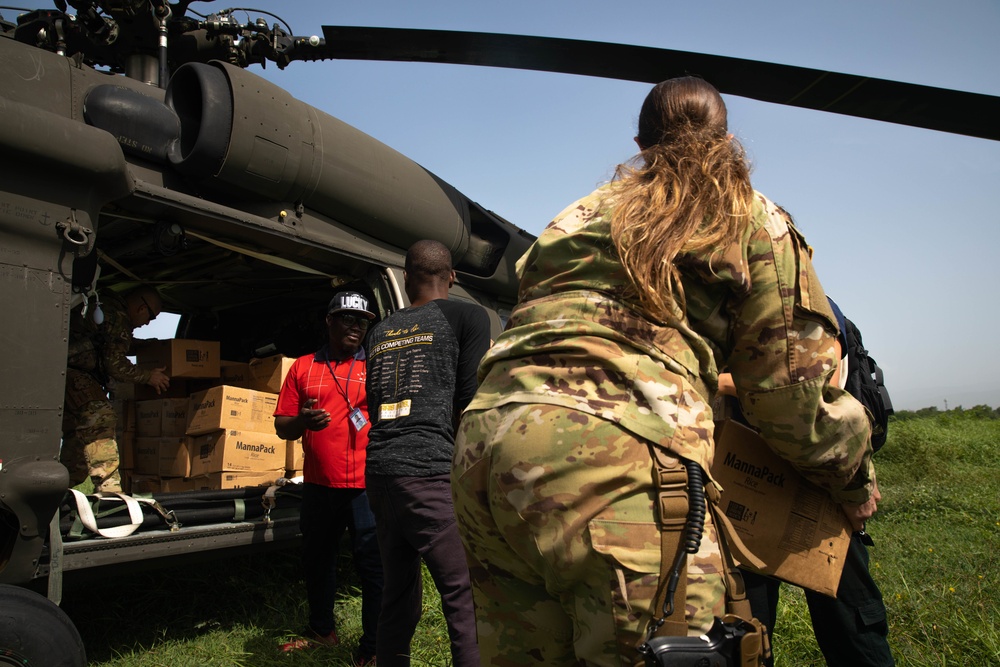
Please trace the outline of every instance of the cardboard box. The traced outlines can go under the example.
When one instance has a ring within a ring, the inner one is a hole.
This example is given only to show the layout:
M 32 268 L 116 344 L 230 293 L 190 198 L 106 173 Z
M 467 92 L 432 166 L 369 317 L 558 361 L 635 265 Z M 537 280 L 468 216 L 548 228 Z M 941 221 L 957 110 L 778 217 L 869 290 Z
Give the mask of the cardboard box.
M 712 476 L 723 488 L 720 506 L 749 550 L 766 564 L 760 572 L 832 597 L 836 595 L 851 535 L 850 524 L 838 505 L 826 492 L 807 481 L 788 463 L 776 455 L 756 432 L 735 422 L 726 421 L 717 432 L 716 447 Z
M 124 470 L 134 470 L 135 466 L 135 451 L 136 435 L 134 431 L 126 431 L 128 432 L 116 434 L 120 458 L 120 468 Z
M 158 438 L 135 437 L 133 469 L 137 475 L 157 476 L 159 467 L 158 454 Z
M 187 428 L 189 399 L 185 397 L 142 401 L 137 401 L 135 405 L 136 423 L 136 434 L 140 437 L 184 436 Z
M 182 477 L 190 475 L 191 455 L 187 440 L 184 436 L 175 437 L 137 437 L 135 448 L 135 473 L 143 475 L 170 477 Z
M 249 364 L 245 362 L 224 361 L 224 360 L 220 362 L 220 384 L 245 388 L 250 388 L 250 373 Z
M 227 471 L 241 472 L 283 471 L 286 457 L 285 441 L 273 433 L 261 433 L 249 431 L 223 430 L 205 434 L 188 437 L 188 444 L 191 454 L 191 476 Z
M 175 493 L 196 490 L 196 486 L 194 480 L 188 477 L 160 477 L 160 484 L 161 492 L 166 493 Z
M 245 362 L 237 362 L 222 360 L 220 364 L 220 376 L 216 378 L 188 379 L 189 395 L 215 387 L 225 385 L 242 388 L 250 388 L 249 364 Z
M 281 471 L 271 471 L 267 472 L 223 472 L 211 473 L 194 477 L 190 480 L 193 484 L 195 490 L 215 490 L 245 488 L 260 486 L 270 486 L 277 478 L 281 477 Z
M 136 431 L 137 436 L 141 438 L 152 438 L 161 436 L 162 420 L 162 403 L 158 400 L 152 401 L 137 401 L 135 405 Z
M 304 454 L 302 440 L 301 438 L 296 440 L 286 440 L 286 450 L 285 469 L 290 470 L 301 471 L 304 466 Z
M 135 433 L 136 429 L 136 400 L 113 399 L 112 403 L 116 416 L 116 433 L 120 436 L 125 433 Z
M 278 395 L 225 385 L 194 393 L 190 398 L 186 435 L 197 435 L 219 430 L 237 430 L 274 434 L 274 415 Z
M 220 374 L 220 343 L 216 341 L 205 341 L 186 339 L 148 339 L 143 341 L 137 341 L 136 357 L 138 365 L 143 368 L 158 368 L 165 367 L 165 373 L 172 378 L 217 378 Z
M 159 438 L 158 453 L 159 473 L 161 477 L 184 477 L 190 475 L 191 455 L 185 436 L 172 436 Z
M 182 378 L 170 377 L 170 383 L 168 388 L 158 393 L 155 388 L 148 385 L 133 385 L 136 401 L 155 400 L 170 398 L 186 398 L 190 392 L 189 381 Z
M 149 495 L 161 492 L 160 479 L 158 476 L 135 473 L 131 475 L 129 484 L 130 488 L 128 492 L 134 495 Z
M 249 363 L 250 389 L 274 393 L 279 393 L 285 377 L 295 359 L 281 355 L 275 355 L 268 357 L 251 359 Z

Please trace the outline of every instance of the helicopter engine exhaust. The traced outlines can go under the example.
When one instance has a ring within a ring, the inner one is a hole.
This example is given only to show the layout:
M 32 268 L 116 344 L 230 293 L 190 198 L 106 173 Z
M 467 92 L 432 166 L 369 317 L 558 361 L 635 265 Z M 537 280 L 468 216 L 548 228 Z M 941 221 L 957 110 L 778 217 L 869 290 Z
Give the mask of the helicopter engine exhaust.
M 484 277 L 496 272 L 512 236 L 492 217 L 451 186 L 405 156 L 355 128 L 300 101 L 267 80 L 217 60 L 211 64 L 189 63 L 177 69 L 167 88 L 165 101 L 181 121 L 180 140 L 171 145 L 167 156 L 178 171 L 194 178 L 211 177 L 243 196 L 297 202 L 367 235 L 402 248 L 422 238 L 439 240 L 451 250 L 457 268 Z
M 106 130 L 116 137 L 123 151 L 147 159 L 165 163 L 172 145 L 178 141 L 180 134 L 180 123 L 174 112 L 159 101 L 132 89 L 116 85 L 107 84 L 94 87 L 87 93 L 83 107 L 84 118 L 88 124 Z

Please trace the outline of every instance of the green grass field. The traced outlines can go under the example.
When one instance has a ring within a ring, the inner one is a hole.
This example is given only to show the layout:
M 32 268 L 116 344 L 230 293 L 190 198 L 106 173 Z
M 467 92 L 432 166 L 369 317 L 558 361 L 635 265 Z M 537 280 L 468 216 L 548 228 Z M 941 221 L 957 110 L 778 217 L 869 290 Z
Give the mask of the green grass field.
M 889 441 L 876 459 L 883 500 L 877 518 L 868 524 L 877 545 L 871 551 L 872 569 L 885 597 L 890 623 L 890 641 L 899 666 L 983 666 L 1000 664 L 1000 636 L 994 624 L 1000 615 L 997 571 L 1000 566 L 1000 420 L 994 411 L 978 408 L 966 411 L 904 413 L 891 425 Z M 67 587 L 63 605 L 81 631 L 92 667 L 259 667 L 351 664 L 350 655 L 359 635 L 360 599 L 348 558 L 343 559 L 343 599 L 337 610 L 342 646 L 294 655 L 280 655 L 279 646 L 305 624 L 306 611 L 296 551 L 286 551 L 239 560 L 125 576 L 114 580 Z M 814 640 L 804 597 L 797 588 L 784 586 L 776 631 L 776 662 L 779 667 L 801 667 L 824 664 Z M 434 587 L 425 576 L 425 612 L 413 645 L 413 666 L 450 664 L 447 636 Z

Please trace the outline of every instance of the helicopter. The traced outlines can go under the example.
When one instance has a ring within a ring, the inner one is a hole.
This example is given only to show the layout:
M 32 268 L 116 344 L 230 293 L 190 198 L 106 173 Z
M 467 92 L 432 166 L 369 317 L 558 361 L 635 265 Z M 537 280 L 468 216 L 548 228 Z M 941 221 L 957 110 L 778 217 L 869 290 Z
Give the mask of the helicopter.
M 277 546 L 296 539 L 295 514 L 198 526 L 170 524 L 116 539 L 64 541 L 60 524 L 68 477 L 58 458 L 69 315 L 97 291 L 150 283 L 158 288 L 169 311 L 180 315 L 177 337 L 219 341 L 224 359 L 245 360 L 272 350 L 292 357 L 315 348 L 318 305 L 339 285 L 361 285 L 370 292 L 381 316 L 408 304 L 402 289 L 402 257 L 412 241 L 433 237 L 449 246 L 460 276 L 453 296 L 482 304 L 498 333 L 516 298 L 515 264 L 534 236 L 473 200 L 406 156 L 338 119 L 303 102 L 249 68 L 270 63 L 282 70 L 303 62 L 343 59 L 414 61 L 529 69 L 653 83 L 677 74 L 697 71 L 725 93 L 997 141 L 1000 99 L 984 95 L 734 58 L 628 45 L 492 33 L 324 26 L 320 35 L 296 36 L 280 20 L 242 19 L 243 11 L 195 12 L 191 0 L 56 0 L 54 9 L 34 10 L 0 22 L 0 145 L 4 156 L 0 192 L 0 304 L 8 364 L 0 409 L 2 442 L 0 584 L 48 586 L 44 596 L 28 589 L 0 586 L 0 608 L 17 608 L 24 625 L 45 630 L 34 640 L 0 636 L 0 648 L 48 663 L 86 664 L 82 645 L 57 605 L 61 574 L 200 552 L 213 555 Z

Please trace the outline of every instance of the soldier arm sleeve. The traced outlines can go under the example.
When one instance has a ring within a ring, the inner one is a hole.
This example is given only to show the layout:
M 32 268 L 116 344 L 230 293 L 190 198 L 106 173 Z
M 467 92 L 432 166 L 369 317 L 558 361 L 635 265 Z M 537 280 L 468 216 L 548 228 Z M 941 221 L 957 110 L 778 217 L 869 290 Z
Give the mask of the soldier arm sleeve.
M 810 481 L 828 490 L 837 502 L 857 504 L 866 501 L 871 494 L 870 427 L 862 405 L 845 392 L 829 382 L 836 364 L 834 317 L 811 264 L 804 240 L 791 225 L 777 220 L 756 230 L 749 241 L 747 259 L 752 283 L 750 295 L 734 315 L 733 352 L 729 361 L 744 415 L 778 455 L 790 462 Z
M 139 368 L 128 359 L 132 341 L 131 328 L 121 317 L 106 323 L 109 327 L 106 343 L 103 347 L 103 362 L 106 373 L 116 381 L 137 384 L 145 384 L 150 380 L 151 371 Z

